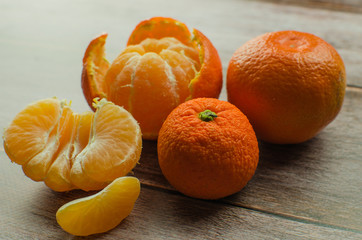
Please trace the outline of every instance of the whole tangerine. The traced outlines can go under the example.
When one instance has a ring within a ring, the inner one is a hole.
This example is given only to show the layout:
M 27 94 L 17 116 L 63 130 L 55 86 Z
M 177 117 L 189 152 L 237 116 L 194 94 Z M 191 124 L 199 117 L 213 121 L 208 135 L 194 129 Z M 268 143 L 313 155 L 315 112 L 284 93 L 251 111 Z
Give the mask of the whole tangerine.
M 171 111 L 177 106 L 187 100 L 199 97 L 219 97 L 222 85 L 222 65 L 217 51 L 208 38 L 195 28 L 191 33 L 185 24 L 172 18 L 155 17 L 139 23 L 129 37 L 127 46 L 111 64 L 105 59 L 105 42 L 108 34 L 103 34 L 92 40 L 85 53 L 83 60 L 82 85 L 84 96 L 91 107 L 92 101 L 95 97 L 105 98 L 123 107 L 130 112 L 139 123 L 141 128 L 144 139 L 156 139 L 163 122 Z
M 262 140 L 273 143 L 284 144 L 291 144 L 303 142 L 312 138 L 331 122 L 337 115 L 341 109 L 345 93 L 346 83 L 345 67 L 342 59 L 334 47 L 322 39 L 309 33 L 294 31 L 279 31 L 264 34 L 249 41 L 239 48 L 233 55 L 230 61 L 227 73 L 227 87 L 228 101 L 236 105 L 248 118 L 253 126 L 257 136 Z
M 258 143 L 254 131 L 247 118 L 238 108 L 228 102 L 212 98 L 197 98 L 186 102 L 180 105 L 172 111 L 163 124 L 158 137 L 158 155 L 159 165 L 164 175 L 171 185 L 179 191 L 187 196 L 204 199 L 219 199 L 235 193 L 241 190 L 253 176 L 258 164 L 259 154 Z

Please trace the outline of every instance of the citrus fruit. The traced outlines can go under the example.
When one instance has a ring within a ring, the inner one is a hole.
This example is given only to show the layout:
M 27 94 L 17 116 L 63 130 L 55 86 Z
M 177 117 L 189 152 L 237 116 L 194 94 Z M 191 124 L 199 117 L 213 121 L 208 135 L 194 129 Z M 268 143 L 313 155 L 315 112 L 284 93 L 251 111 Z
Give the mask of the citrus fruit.
M 139 195 L 140 191 L 140 182 L 136 177 L 121 177 L 116 179 L 101 191 L 94 195 L 72 201 L 59 208 L 56 214 L 56 218 L 59 225 L 68 233 L 78 236 L 85 236 L 98 233 L 102 233 L 112 229 L 115 227 L 130 214 Z
M 180 105 L 172 111 L 165 121 L 160 131 L 158 139 L 158 155 L 159 165 L 164 175 L 171 185 L 179 191 L 187 196 L 204 199 L 218 199 L 235 193 L 242 189 L 253 176 L 257 166 L 259 157 L 258 143 L 254 131 L 247 118 L 239 109 L 230 103 L 212 98 L 197 98 L 186 102 Z
M 249 41 L 239 48 L 233 55 L 230 61 L 227 72 L 227 87 L 228 101 L 236 105 L 248 118 L 253 126 L 257 136 L 264 141 L 281 144 L 291 144 L 303 142 L 313 137 L 332 121 L 340 111 L 344 97 L 346 85 L 346 77 L 344 64 L 340 56 L 332 46 L 320 38 L 312 34 L 294 31 L 281 31 L 264 34 Z
M 116 178 L 127 174 L 135 165 L 140 157 L 142 141 L 140 127 L 129 112 L 125 109 L 103 99 L 99 101 L 95 100 L 94 105 L 96 109 L 95 113 L 89 111 L 80 114 L 73 112 L 67 102 L 54 98 L 50 98 L 37 101 L 29 105 L 16 116 L 4 133 L 4 148 L 11 161 L 21 165 L 25 174 L 35 181 L 44 181 L 46 185 L 56 191 L 67 191 L 73 189 L 94 190 L 101 189 Z
M 82 88 L 86 99 L 91 106 L 92 98 L 98 97 L 105 98 L 123 107 L 130 112 L 139 123 L 142 130 L 143 139 L 156 139 L 163 122 L 171 111 L 179 104 L 189 99 L 200 97 L 218 97 L 222 86 L 222 66 L 218 53 L 208 38 L 196 29 L 191 34 L 186 25 L 174 19 L 161 17 L 155 17 L 138 24 L 131 34 L 128 41 L 127 46 L 111 64 L 105 59 L 105 42 L 108 34 L 102 34 L 90 42 L 83 59 Z

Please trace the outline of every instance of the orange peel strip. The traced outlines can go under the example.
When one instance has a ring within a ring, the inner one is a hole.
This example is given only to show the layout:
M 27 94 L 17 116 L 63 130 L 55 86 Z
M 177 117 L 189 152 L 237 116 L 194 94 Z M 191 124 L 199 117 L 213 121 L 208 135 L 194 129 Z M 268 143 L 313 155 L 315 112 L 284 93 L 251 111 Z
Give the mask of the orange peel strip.
M 81 80 L 81 84 L 83 91 L 85 97 L 90 107 L 94 110 L 92 103 L 94 98 L 106 98 L 103 89 L 103 80 L 106 73 L 110 66 L 109 62 L 105 59 L 105 44 L 108 33 L 103 33 L 91 41 L 86 50 L 85 54 L 83 58 L 83 67 Z

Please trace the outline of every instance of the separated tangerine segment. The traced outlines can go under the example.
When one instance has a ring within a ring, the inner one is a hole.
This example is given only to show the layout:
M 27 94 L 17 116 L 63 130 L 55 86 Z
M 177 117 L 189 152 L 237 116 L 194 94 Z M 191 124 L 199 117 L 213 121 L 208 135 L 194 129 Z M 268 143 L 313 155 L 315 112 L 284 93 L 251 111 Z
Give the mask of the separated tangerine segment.
M 139 195 L 140 191 L 140 182 L 136 177 L 119 177 L 101 191 L 88 197 L 78 199 L 70 202 L 62 206 L 56 213 L 56 218 L 59 225 L 66 231 L 71 234 L 78 236 L 85 236 L 93 234 L 105 232 L 115 227 L 125 218 L 130 214 Z
M 126 175 L 135 165 L 139 159 L 141 151 L 142 141 L 141 132 L 139 126 L 130 113 L 124 109 L 104 99 L 95 102 L 96 112 L 74 113 L 66 102 L 53 98 L 38 101 L 28 106 L 18 114 L 4 133 L 4 148 L 12 162 L 22 165 L 25 174 L 35 181 L 42 181 L 55 191 L 66 191 L 77 188 L 85 190 L 95 190 L 104 188 L 107 184 L 118 177 Z
M 82 88 L 88 103 L 95 97 L 104 97 L 118 105 L 122 106 L 129 111 L 140 124 L 144 139 L 156 139 L 163 122 L 171 111 L 181 103 L 193 98 L 202 97 L 218 97 L 222 87 L 222 71 L 221 62 L 216 50 L 209 40 L 199 30 L 193 30 L 193 36 L 184 23 L 170 18 L 155 17 L 142 22 L 136 26 L 129 39 L 127 46 L 110 66 L 105 57 L 105 41 L 108 34 L 103 34 L 91 41 L 86 51 L 83 61 Z

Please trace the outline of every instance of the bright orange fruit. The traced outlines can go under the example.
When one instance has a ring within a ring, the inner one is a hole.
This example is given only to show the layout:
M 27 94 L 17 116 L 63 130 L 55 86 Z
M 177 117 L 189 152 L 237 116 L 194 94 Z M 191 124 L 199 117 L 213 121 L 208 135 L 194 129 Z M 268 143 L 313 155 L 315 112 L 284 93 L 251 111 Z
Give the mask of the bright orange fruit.
M 195 28 L 192 35 L 186 25 L 174 19 L 158 17 L 140 22 L 136 27 L 129 38 L 127 46 L 110 65 L 105 58 L 105 42 L 108 34 L 103 34 L 91 41 L 84 55 L 83 62 L 82 84 L 83 92 L 90 106 L 94 97 L 104 97 L 128 110 L 140 124 L 144 139 L 156 139 L 163 122 L 171 111 L 181 103 L 189 99 L 200 97 L 218 97 L 222 86 L 222 66 L 218 53 L 208 38 Z
M 55 191 L 66 191 L 77 188 L 85 190 L 94 190 L 101 189 L 116 178 L 127 174 L 135 165 L 140 157 L 142 142 L 140 127 L 128 111 L 103 99 L 94 103 L 96 112 L 87 112 L 80 114 L 73 112 L 68 104 L 55 98 L 50 98 L 35 102 L 29 105 L 16 116 L 10 125 L 5 131 L 3 137 L 5 150 L 11 161 L 21 165 L 25 174 L 35 181 L 42 181 Z
M 114 228 L 124 219 L 130 214 L 139 195 L 140 191 L 140 183 L 138 179 L 134 177 L 121 177 L 116 179 L 104 189 L 96 194 L 91 196 L 75 200 L 68 203 L 59 208 L 56 214 L 56 218 L 59 225 L 66 231 L 71 234 L 78 236 L 87 236 L 93 234 L 105 232 Z
M 227 102 L 211 98 L 198 98 L 185 102 L 172 111 L 165 121 L 160 131 L 158 141 L 158 154 L 159 164 L 163 174 L 173 187 L 184 194 L 192 197 L 206 199 L 218 199 L 232 194 L 242 189 L 253 176 L 257 166 L 259 157 L 258 143 L 253 129 L 245 115 L 235 106 Z
M 236 51 L 230 61 L 227 74 L 227 88 L 228 100 L 239 108 L 248 118 L 253 126 L 258 137 L 263 140 L 273 143 L 285 144 L 300 143 L 313 137 L 332 121 L 340 111 L 344 98 L 346 83 L 345 67 L 341 58 L 335 49 L 329 44 L 320 38 L 308 33 L 293 31 L 281 31 L 262 35 L 247 42 Z

